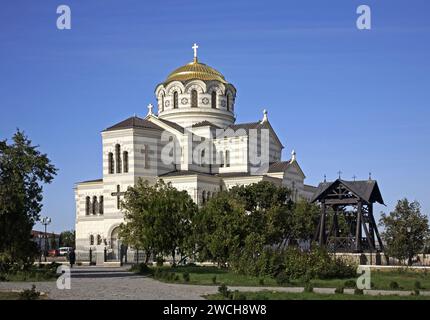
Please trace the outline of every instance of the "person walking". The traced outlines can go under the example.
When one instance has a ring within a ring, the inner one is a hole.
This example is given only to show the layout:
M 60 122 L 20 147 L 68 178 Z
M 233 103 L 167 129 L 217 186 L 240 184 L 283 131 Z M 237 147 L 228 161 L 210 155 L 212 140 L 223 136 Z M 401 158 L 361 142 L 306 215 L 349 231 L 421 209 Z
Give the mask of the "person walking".
M 68 259 L 69 258 L 70 267 L 73 268 L 74 263 L 75 265 L 76 257 L 75 252 L 73 248 L 72 248 L 69 253 Z

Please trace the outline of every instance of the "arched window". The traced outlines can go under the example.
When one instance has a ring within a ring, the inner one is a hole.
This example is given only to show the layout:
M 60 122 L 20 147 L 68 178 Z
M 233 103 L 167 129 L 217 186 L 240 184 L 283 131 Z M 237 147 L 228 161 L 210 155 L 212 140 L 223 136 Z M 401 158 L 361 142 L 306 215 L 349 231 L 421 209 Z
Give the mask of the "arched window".
M 174 109 L 178 108 L 178 93 L 176 90 L 173 95 L 173 108 L 176 108 Z
M 97 196 L 93 196 L 92 203 L 92 208 L 91 212 L 94 216 L 97 213 L 98 209 L 98 207 Z
M 211 196 L 211 192 L 209 190 L 207 193 L 207 201 L 209 201 Z
M 231 151 L 227 150 L 225 152 L 225 163 L 226 167 L 230 167 L 230 152 Z
M 102 239 L 100 235 L 97 235 L 97 245 L 101 245 L 102 241 Z
M 224 167 L 224 155 L 223 151 L 220 151 L 219 153 L 220 167 Z
M 119 144 L 116 144 L 115 149 L 116 172 L 117 173 L 121 173 L 121 148 Z
M 212 91 L 211 98 L 211 107 L 215 109 L 217 105 L 217 95 L 216 91 Z
M 85 208 L 85 214 L 87 215 L 91 214 L 90 213 L 91 200 L 89 196 L 86 197 Z
M 109 174 L 113 174 L 114 172 L 114 162 L 113 153 L 111 152 L 109 152 L 108 157 L 108 170 Z
M 198 95 L 196 90 L 192 90 L 191 93 L 191 107 L 198 107 Z
M 204 204 L 206 201 L 206 191 L 203 191 L 202 194 L 202 203 Z
M 92 235 L 90 235 L 90 245 L 94 245 L 94 236 Z
M 104 198 L 105 197 L 101 196 L 99 198 L 99 214 L 103 214 L 104 212 Z
M 226 96 L 226 101 L 227 99 L 226 103 L 227 101 L 226 106 L 228 112 L 230 109 L 230 96 L 228 93 Z
M 123 168 L 124 166 L 123 171 L 124 173 L 128 173 L 129 168 L 128 157 L 128 153 L 129 152 L 125 151 L 123 153 Z
M 205 165 L 205 150 L 203 150 L 205 149 L 201 150 L 201 156 L 200 163 L 203 168 Z

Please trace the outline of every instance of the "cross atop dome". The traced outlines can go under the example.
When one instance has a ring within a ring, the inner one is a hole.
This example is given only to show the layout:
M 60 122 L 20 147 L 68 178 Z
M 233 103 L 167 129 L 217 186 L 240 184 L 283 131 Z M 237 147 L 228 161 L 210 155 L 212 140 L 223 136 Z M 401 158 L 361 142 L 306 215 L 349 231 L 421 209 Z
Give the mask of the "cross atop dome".
M 194 51 L 194 63 L 197 63 L 198 62 L 197 55 L 197 50 L 199 47 L 195 42 L 193 46 L 192 47 L 192 48 Z

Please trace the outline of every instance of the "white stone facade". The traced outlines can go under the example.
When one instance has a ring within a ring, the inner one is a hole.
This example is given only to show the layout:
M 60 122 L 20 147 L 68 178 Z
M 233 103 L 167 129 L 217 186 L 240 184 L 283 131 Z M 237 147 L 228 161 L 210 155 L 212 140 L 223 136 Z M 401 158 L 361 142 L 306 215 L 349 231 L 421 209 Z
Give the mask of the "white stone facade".
M 169 76 L 165 82 L 157 86 L 155 93 L 158 105 L 158 113 L 154 114 L 150 105 L 148 114 L 144 119 L 132 117 L 107 129 L 102 132 L 103 155 L 103 174 L 101 179 L 77 183 L 75 187 L 76 213 L 76 253 L 88 252 L 90 248 L 99 251 L 105 248 L 114 257 L 118 257 L 119 243 L 116 228 L 124 221 L 118 201 L 129 186 L 133 186 L 140 177 L 153 183 L 161 178 L 180 190 L 186 190 L 196 203 L 201 204 L 218 192 L 236 185 L 244 185 L 262 181 L 268 181 L 291 188 L 294 200 L 300 197 L 310 199 L 315 188 L 304 184 L 305 177 L 293 153 L 292 160 L 281 161 L 282 144 L 270 124 L 266 111 L 262 120 L 253 123 L 235 124 L 234 109 L 236 90 L 233 85 L 227 83 L 221 74 L 208 66 L 198 63 L 196 59 L 192 63 L 180 68 Z

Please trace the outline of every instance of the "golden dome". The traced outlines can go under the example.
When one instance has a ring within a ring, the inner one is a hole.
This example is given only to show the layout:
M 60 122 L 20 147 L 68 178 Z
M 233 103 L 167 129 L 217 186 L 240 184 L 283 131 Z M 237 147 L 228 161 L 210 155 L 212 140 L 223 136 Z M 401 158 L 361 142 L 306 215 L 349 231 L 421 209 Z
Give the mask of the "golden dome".
M 195 58 L 194 61 L 178 68 L 171 73 L 170 73 L 165 82 L 166 83 L 177 80 L 178 81 L 186 81 L 190 80 L 195 79 L 206 81 L 214 80 L 219 81 L 223 83 L 227 83 L 224 77 L 220 72 L 205 64 L 199 62 Z

